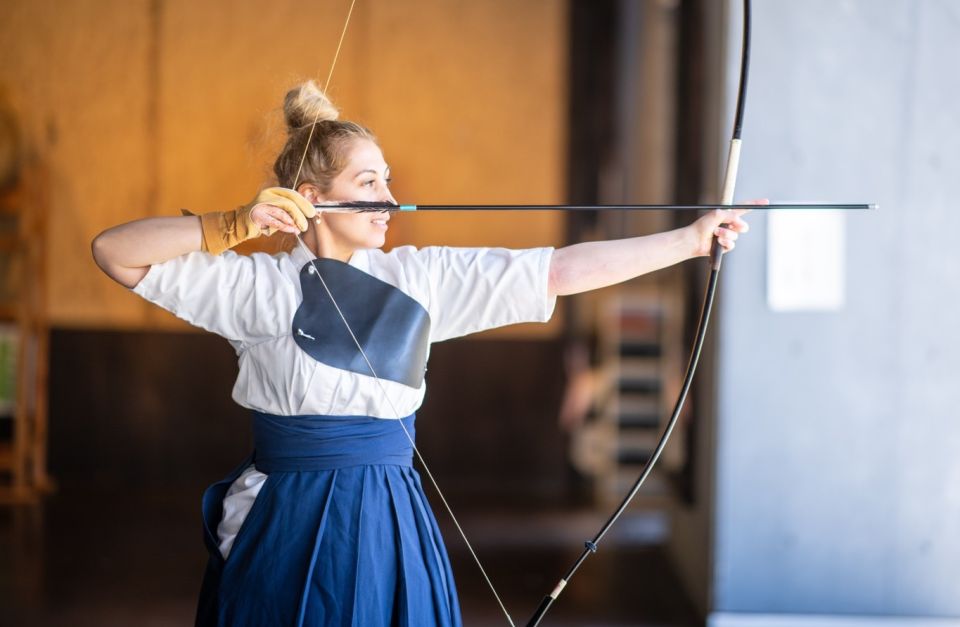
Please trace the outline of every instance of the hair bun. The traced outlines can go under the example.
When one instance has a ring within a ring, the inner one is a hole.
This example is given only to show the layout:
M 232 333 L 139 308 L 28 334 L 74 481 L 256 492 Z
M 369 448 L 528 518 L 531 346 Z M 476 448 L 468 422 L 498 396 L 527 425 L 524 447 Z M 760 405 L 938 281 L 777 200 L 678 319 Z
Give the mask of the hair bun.
M 293 88 L 287 92 L 284 101 L 284 114 L 289 132 L 314 123 L 329 120 L 336 120 L 339 116 L 339 111 L 325 94 L 319 88 L 313 80 L 309 80 Z

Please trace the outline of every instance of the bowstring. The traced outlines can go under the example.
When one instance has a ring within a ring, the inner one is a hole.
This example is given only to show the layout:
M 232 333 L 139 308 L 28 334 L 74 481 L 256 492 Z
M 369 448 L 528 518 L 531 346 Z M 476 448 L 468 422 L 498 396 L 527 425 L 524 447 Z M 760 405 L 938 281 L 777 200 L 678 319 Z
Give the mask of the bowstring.
M 355 4 L 357 0 L 351 0 L 351 2 L 331 65 L 324 83 L 321 90 L 326 98 L 327 92 L 332 80 L 333 75 L 348 28 Z M 296 190 L 313 135 L 321 113 L 323 109 L 318 107 L 316 114 L 311 124 L 309 133 L 293 184 L 291 189 Z
M 319 279 L 323 287 L 360 354 L 376 381 L 384 399 L 386 400 L 412 447 L 425 472 L 473 559 L 511 627 L 515 625 L 497 591 L 452 509 L 409 431 L 403 421 L 401 414 L 393 402 L 383 383 L 362 347 L 316 265 L 316 259 L 301 238 L 297 236 L 297 243 L 312 257 L 310 263 L 315 274 Z
M 339 306 L 316 264 L 316 257 L 303 240 L 302 234 L 297 234 L 296 239 L 299 246 L 308 254 L 313 272 L 318 278 L 325 292 L 330 299 L 359 353 L 369 369 L 383 396 L 401 427 L 415 454 L 468 550 L 486 583 L 511 627 L 516 627 L 511 617 L 467 536 L 409 431 L 404 423 L 401 415 L 356 336 Z M 325 95 L 330 85 L 333 74 L 352 15 L 356 0 L 352 0 L 340 37 L 332 63 L 322 90 Z M 319 108 L 311 126 L 292 189 L 296 189 L 315 129 L 318 122 L 321 110 Z

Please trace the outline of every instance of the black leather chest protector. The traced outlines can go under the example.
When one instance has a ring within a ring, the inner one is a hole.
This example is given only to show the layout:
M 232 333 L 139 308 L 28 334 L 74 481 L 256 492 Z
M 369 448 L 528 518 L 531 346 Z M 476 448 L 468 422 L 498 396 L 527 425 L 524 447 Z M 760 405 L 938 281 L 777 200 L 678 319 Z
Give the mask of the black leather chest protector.
M 379 377 L 419 389 L 424 379 L 429 341 L 430 320 L 428 312 L 414 299 L 395 287 L 343 262 L 326 258 L 318 258 L 302 266 L 299 276 L 304 298 L 294 317 L 292 325 L 293 338 L 300 348 L 321 364 L 372 377 L 370 369 L 361 355 L 316 272 L 318 270 Z

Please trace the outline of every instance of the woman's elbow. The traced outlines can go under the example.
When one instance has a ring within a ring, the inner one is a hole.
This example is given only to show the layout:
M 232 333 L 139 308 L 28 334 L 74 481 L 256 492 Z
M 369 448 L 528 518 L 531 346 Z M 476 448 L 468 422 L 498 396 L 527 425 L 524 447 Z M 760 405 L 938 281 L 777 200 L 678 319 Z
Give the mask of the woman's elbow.
M 147 272 L 148 268 L 135 268 L 125 267 L 118 262 L 115 244 L 109 229 L 97 235 L 91 242 L 91 253 L 96 264 L 105 274 L 115 281 L 128 288 L 134 288 Z
M 91 242 L 91 253 L 96 264 L 105 272 L 110 260 L 110 252 L 111 250 L 109 242 L 108 232 L 104 231 L 97 235 Z
M 551 257 L 548 274 L 548 296 L 552 297 L 557 296 L 561 296 L 569 294 L 568 283 L 569 285 L 569 268 L 566 260 L 566 256 L 563 249 L 559 249 L 554 251 Z

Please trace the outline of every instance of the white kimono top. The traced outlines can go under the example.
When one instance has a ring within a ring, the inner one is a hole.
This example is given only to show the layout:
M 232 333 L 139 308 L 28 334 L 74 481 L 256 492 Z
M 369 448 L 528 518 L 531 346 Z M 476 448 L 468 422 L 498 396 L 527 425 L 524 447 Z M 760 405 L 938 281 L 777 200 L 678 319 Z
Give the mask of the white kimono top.
M 427 383 L 415 389 L 393 381 L 380 379 L 394 406 L 385 401 L 381 387 L 373 377 L 330 367 L 313 359 L 297 345 L 292 336 L 292 320 L 301 302 L 300 269 L 313 257 L 299 246 L 289 253 L 241 255 L 228 251 L 217 257 L 198 251 L 153 266 L 132 291 L 192 324 L 227 338 L 238 354 L 239 372 L 231 397 L 241 406 L 274 415 L 350 415 L 394 419 L 411 415 L 422 403 Z M 557 298 L 548 296 L 548 275 L 553 248 L 514 250 L 498 248 L 401 247 L 386 253 L 378 249 L 357 250 L 348 264 L 396 287 L 420 303 L 430 315 L 430 343 L 521 322 L 546 322 L 551 316 Z M 218 527 L 221 551 L 225 558 L 267 475 L 250 466 L 231 486 L 223 502 L 223 518 Z

